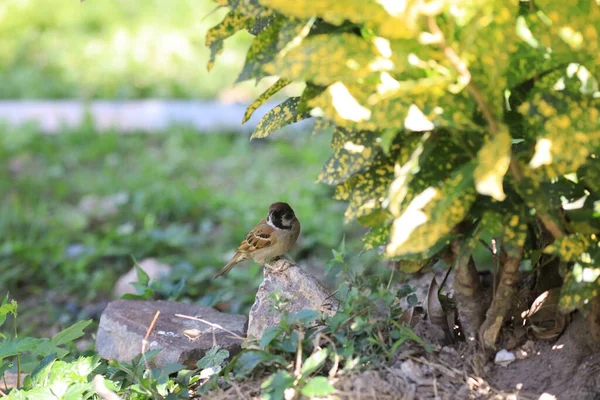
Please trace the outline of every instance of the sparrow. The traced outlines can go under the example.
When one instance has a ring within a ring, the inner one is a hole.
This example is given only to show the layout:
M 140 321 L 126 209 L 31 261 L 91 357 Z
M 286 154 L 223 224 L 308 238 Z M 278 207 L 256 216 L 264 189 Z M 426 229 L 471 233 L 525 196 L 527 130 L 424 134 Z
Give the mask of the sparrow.
M 269 209 L 268 216 L 257 224 L 248 234 L 237 249 L 235 254 L 229 263 L 223 267 L 213 279 L 226 275 L 235 265 L 247 259 L 251 258 L 259 264 L 272 268 L 267 262 L 282 255 L 290 249 L 295 243 L 300 233 L 300 224 L 292 208 L 286 202 L 277 202 L 270 205 Z

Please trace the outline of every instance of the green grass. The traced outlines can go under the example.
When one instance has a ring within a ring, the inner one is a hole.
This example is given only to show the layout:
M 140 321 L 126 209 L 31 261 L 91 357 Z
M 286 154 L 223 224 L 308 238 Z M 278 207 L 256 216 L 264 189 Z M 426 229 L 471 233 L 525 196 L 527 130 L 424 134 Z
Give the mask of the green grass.
M 218 22 L 227 11 L 223 8 L 211 14 L 217 4 L 209 0 L 90 0 L 82 3 L 77 0 L 3 0 L 0 4 L 0 35 L 2 42 L 0 49 L 0 99 L 43 98 L 182 98 L 213 97 L 221 90 L 230 86 L 240 71 L 251 36 L 245 33 L 236 36 L 226 42 L 224 53 L 210 74 L 205 70 L 209 52 L 204 45 L 206 30 Z
M 357 226 L 343 226 L 344 203 L 331 200 L 332 188 L 313 183 L 330 152 L 328 135 L 312 136 L 308 133 L 275 135 L 273 140 L 248 142 L 246 134 L 201 134 L 184 129 L 174 129 L 163 134 L 99 134 L 87 129 L 50 136 L 41 135 L 33 130 L 4 130 L 0 142 L 0 289 L 20 299 L 53 291 L 74 299 L 80 305 L 109 296 L 116 279 L 133 265 L 132 257 L 139 260 L 152 256 L 175 267 L 173 273 L 164 283 L 166 293 L 184 278 L 182 297 L 236 312 L 246 312 L 262 277 L 259 265 L 248 262 L 235 268 L 227 278 L 212 281 L 212 276 L 226 261 L 251 227 L 266 215 L 267 206 L 274 201 L 287 201 L 294 207 L 302 223 L 302 235 L 291 257 L 321 269 L 331 257 L 331 248 L 337 248 L 345 232 L 357 249 L 360 235 Z

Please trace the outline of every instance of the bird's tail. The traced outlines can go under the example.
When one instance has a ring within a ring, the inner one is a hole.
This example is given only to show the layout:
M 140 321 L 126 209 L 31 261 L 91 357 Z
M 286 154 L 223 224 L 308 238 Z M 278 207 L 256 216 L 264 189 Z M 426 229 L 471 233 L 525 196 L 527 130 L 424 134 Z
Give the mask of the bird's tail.
M 245 259 L 244 255 L 239 253 L 236 253 L 230 262 L 226 265 L 215 275 L 213 279 L 217 279 L 218 277 L 227 275 L 234 266 Z

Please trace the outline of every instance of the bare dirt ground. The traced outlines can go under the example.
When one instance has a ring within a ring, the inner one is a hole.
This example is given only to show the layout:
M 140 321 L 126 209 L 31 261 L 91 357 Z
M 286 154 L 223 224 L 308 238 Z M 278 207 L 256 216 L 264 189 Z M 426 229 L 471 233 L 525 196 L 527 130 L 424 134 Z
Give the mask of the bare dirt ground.
M 524 337 L 520 345 L 510 349 L 517 359 L 507 366 L 495 365 L 493 352 L 484 352 L 478 346 L 461 342 L 450 345 L 441 345 L 440 336 L 435 327 L 430 325 L 424 317 L 413 329 L 427 342 L 433 344 L 433 351 L 426 352 L 422 347 L 407 343 L 400 348 L 394 361 L 386 366 L 337 379 L 334 383 L 337 391 L 330 399 L 353 400 L 385 400 L 389 399 L 416 400 L 426 399 L 527 400 L 600 400 L 600 344 L 592 341 L 585 318 L 578 313 L 574 313 L 561 336 L 550 340 L 537 340 L 532 337 Z M 261 379 L 235 383 L 225 390 L 220 390 L 198 398 L 215 399 L 259 399 Z M 416 287 L 419 300 L 423 299 L 433 273 L 428 273 L 410 282 Z

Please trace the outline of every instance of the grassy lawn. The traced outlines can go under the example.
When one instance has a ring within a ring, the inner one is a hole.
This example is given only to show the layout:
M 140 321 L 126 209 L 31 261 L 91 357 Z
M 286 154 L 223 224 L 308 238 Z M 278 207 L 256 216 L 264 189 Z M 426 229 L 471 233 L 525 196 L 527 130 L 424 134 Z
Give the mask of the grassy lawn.
M 175 267 L 168 281 L 162 282 L 158 297 L 185 298 L 235 312 L 247 312 L 262 277 L 259 266 L 250 262 L 237 266 L 227 278 L 212 281 L 212 276 L 226 261 L 251 227 L 265 216 L 268 205 L 275 200 L 288 201 L 295 209 L 302 223 L 302 234 L 292 258 L 321 270 L 346 233 L 348 245 L 359 248 L 359 227 L 343 225 L 344 204 L 331 200 L 332 188 L 314 183 L 322 165 L 330 153 L 328 135 L 312 136 L 308 133 L 276 135 L 273 140 L 248 142 L 247 136 L 236 134 L 200 134 L 184 129 L 174 129 L 163 134 L 100 134 L 84 129 L 55 136 L 43 136 L 32 130 L 3 130 L 0 146 L 0 280 L 3 294 L 8 291 L 19 300 L 44 297 L 51 291 L 59 301 L 83 305 L 110 296 L 115 281 L 137 261 L 152 256 Z

